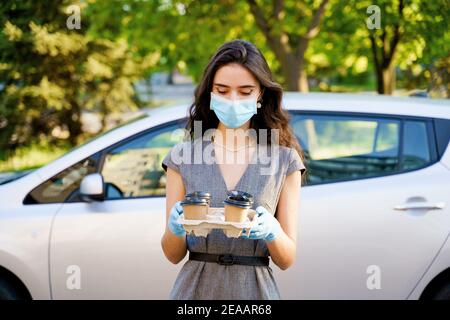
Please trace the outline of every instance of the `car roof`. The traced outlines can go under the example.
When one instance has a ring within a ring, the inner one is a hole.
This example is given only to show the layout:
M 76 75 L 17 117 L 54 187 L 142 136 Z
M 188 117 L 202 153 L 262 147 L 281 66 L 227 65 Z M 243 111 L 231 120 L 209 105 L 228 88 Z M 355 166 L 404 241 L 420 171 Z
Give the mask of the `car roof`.
M 374 94 L 356 94 L 334 93 L 310 93 L 284 92 L 282 103 L 284 109 L 289 110 L 322 111 L 362 113 L 397 115 L 427 117 L 450 119 L 450 100 L 446 99 L 436 99 L 413 97 L 397 97 Z M 174 119 L 187 117 L 190 103 L 184 103 L 176 106 L 157 108 L 146 112 L 151 116 L 163 116 Z

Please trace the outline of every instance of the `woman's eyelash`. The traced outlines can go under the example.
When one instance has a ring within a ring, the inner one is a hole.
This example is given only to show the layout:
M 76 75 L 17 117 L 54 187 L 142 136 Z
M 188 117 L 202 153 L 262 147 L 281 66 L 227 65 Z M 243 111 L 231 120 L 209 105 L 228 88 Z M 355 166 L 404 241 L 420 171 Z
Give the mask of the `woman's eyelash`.
M 241 92 L 242 95 L 249 95 L 253 92 L 251 91 L 249 92 Z M 228 92 L 226 91 L 222 91 L 218 90 L 217 92 L 220 94 L 225 94 Z
M 242 92 L 242 94 L 247 95 L 249 95 L 253 92 L 249 91 L 251 92 Z

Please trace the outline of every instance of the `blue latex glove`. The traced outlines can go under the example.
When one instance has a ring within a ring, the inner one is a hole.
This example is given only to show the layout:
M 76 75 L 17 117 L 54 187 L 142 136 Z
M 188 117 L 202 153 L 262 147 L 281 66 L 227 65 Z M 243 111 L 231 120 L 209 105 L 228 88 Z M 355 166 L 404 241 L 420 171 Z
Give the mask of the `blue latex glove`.
M 271 214 L 262 206 L 258 206 L 255 210 L 258 215 L 258 224 L 255 228 L 251 229 L 250 233 L 247 237 L 245 229 L 243 232 L 243 236 L 249 239 L 262 239 L 268 242 L 275 240 L 281 233 L 283 231 L 281 226 L 276 218 Z
M 181 201 L 179 201 L 175 203 L 170 212 L 168 223 L 168 227 L 171 232 L 175 235 L 179 237 L 183 237 L 187 234 L 185 230 L 181 224 L 177 223 L 178 217 L 183 213 L 183 209 L 181 205 Z

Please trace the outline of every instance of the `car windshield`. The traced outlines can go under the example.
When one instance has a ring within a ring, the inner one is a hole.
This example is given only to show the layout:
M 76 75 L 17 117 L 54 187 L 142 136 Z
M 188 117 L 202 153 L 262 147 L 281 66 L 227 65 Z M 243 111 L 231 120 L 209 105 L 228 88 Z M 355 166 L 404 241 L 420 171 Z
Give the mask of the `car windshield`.
M 36 169 L 31 169 L 33 170 L 29 170 L 23 171 L 10 173 L 2 175 L 2 177 L 0 177 L 0 185 L 2 185 L 18 179 L 26 175 L 35 170 Z
M 148 117 L 148 114 L 144 113 L 136 117 L 134 117 L 106 131 L 87 140 L 81 144 L 73 148 L 66 153 L 59 157 L 60 158 L 65 155 L 76 150 L 89 143 L 107 134 L 124 126 L 142 119 Z M 37 169 L 29 170 L 9 173 L 4 175 L 4 177 L 0 177 L 0 185 L 2 185 L 16 180 L 23 177 Z

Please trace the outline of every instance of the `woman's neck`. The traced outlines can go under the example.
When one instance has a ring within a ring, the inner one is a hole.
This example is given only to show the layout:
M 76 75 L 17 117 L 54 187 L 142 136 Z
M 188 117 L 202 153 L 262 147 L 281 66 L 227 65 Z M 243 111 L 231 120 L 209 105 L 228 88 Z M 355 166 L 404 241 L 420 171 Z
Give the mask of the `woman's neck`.
M 237 149 L 246 145 L 252 145 L 255 141 L 248 135 L 247 131 L 250 127 L 250 120 L 240 127 L 234 129 L 228 128 L 220 122 L 216 130 L 219 133 L 215 135 L 214 139 L 215 143 L 226 147 L 232 149 Z

